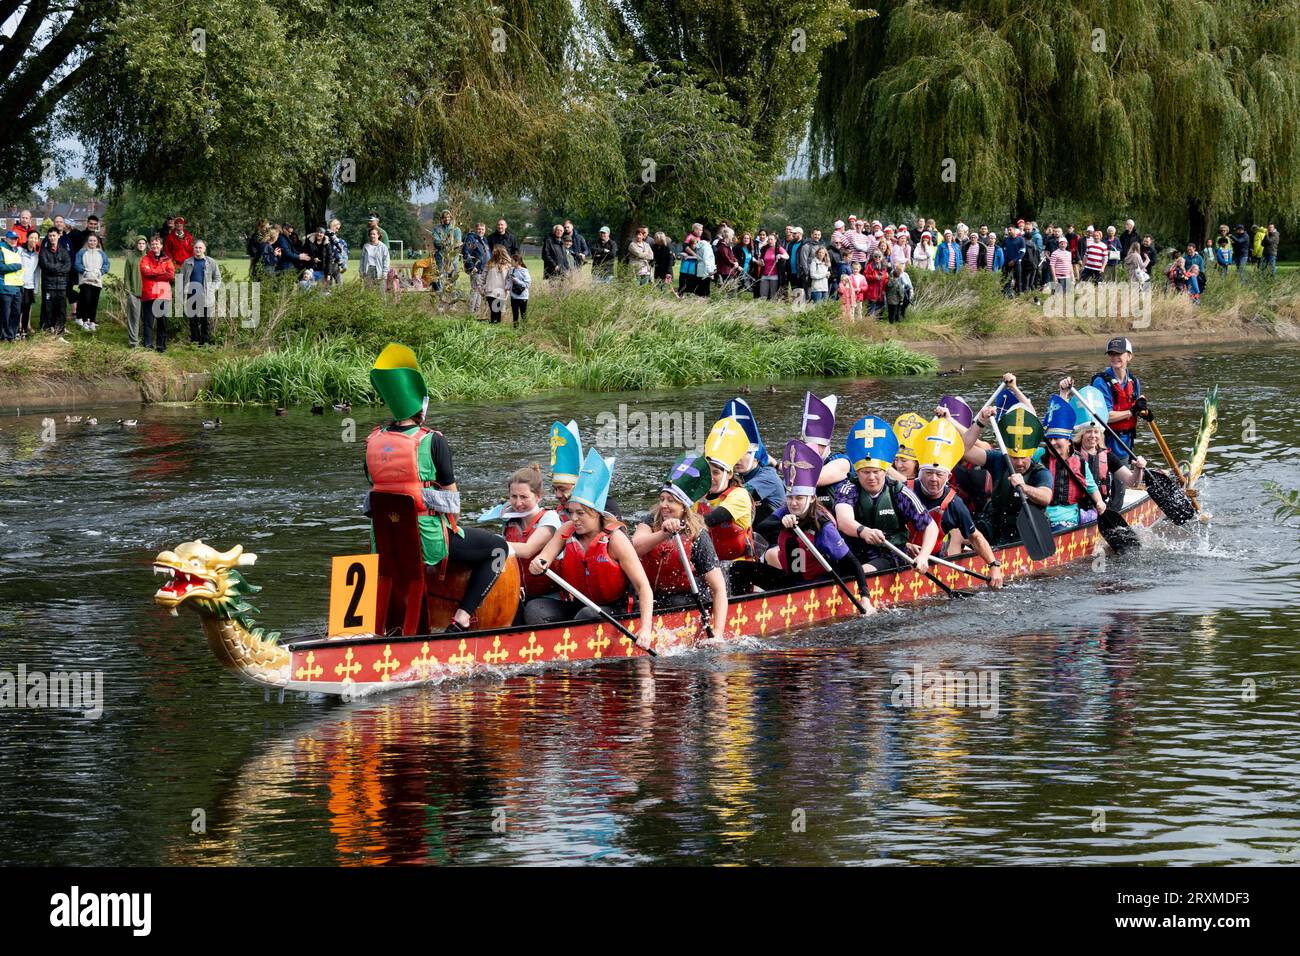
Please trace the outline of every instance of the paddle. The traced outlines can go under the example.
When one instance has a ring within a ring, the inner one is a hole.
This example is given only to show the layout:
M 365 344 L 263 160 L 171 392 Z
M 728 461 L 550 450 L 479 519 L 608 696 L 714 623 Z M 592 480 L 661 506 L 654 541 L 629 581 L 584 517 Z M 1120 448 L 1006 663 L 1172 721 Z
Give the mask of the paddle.
M 947 560 L 932 554 L 929 558 L 930 562 L 956 570 L 989 583 L 992 581 L 991 577 L 982 573 Z
M 927 571 L 923 574 L 953 599 L 968 597 L 966 593 L 950 588 L 932 573 Z M 905 562 L 914 566 L 914 559 L 887 539 L 882 544 Z
M 636 636 L 619 622 L 608 612 L 572 586 L 550 568 L 546 568 L 544 572 L 549 578 L 582 603 L 602 616 L 620 632 L 635 644 L 637 640 Z M 657 656 L 657 652 L 647 646 L 644 650 L 651 656 Z
M 1016 521 L 1017 528 L 1021 541 L 1030 557 L 1035 560 L 1043 560 L 1053 555 L 1056 550 L 1056 543 L 1048 520 L 1043 510 L 1030 504 L 1019 487 L 1012 485 L 1012 492 L 1020 500 L 1020 506 Z M 1013 474 L 1015 470 L 1000 431 L 995 420 L 992 429 L 998 446 Z M 991 405 L 992 401 L 1005 385 L 998 388 L 987 404 Z
M 826 571 L 832 575 L 840 588 L 857 609 L 860 614 L 865 615 L 869 613 L 867 610 L 853 594 L 842 577 L 834 569 L 827 560 L 814 546 L 797 523 L 794 527 L 796 535 L 804 547 L 813 554 Z
M 1172 456 L 1151 419 L 1146 418 L 1168 459 L 1174 466 L 1179 476 L 1179 482 L 1161 473 L 1148 468 L 1143 471 L 1144 480 L 1151 498 L 1166 516 L 1176 525 L 1180 525 L 1194 518 L 1198 507 L 1182 488 L 1182 477 Z M 1071 392 L 1079 402 L 1128 455 L 1131 460 L 1137 457 L 1129 444 L 1122 438 L 1084 401 L 1075 388 L 1071 387 Z
M 709 640 L 715 639 L 710 617 L 706 609 L 689 559 L 679 531 L 673 534 L 679 557 L 686 574 L 691 593 L 699 610 L 702 622 Z
M 1114 509 L 1108 508 L 1098 515 L 1098 528 L 1103 538 L 1117 554 L 1122 553 L 1125 548 L 1138 545 L 1137 537 L 1122 516 Z M 1086 484 L 1069 466 L 1063 456 L 1049 443 L 1045 445 L 1048 452 L 1067 472 L 1072 480 L 1080 489 L 1084 496 L 1088 495 Z

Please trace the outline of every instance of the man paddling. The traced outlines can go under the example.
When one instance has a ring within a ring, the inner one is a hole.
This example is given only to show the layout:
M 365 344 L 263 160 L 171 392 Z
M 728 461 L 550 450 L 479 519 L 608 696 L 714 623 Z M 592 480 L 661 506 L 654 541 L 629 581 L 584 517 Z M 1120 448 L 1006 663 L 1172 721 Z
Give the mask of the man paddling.
M 1135 449 L 1136 427 L 1139 415 L 1146 406 L 1146 401 L 1142 394 L 1141 384 L 1137 377 L 1129 372 L 1129 367 L 1133 353 L 1133 346 L 1130 340 L 1124 337 L 1114 337 L 1107 343 L 1107 356 L 1110 366 L 1094 375 L 1091 384 L 1099 390 L 1105 398 L 1110 428 L 1127 444 L 1129 449 Z M 1106 442 L 1109 449 L 1117 455 L 1127 460 L 1129 452 L 1113 437 L 1107 435 Z
M 945 537 L 947 555 L 959 553 L 966 544 L 970 545 L 989 567 L 990 588 L 1001 588 L 1003 580 L 1002 568 L 986 538 L 977 528 L 969 511 L 949 483 L 952 468 L 963 456 L 965 449 L 961 435 L 945 415 L 934 419 L 916 436 L 916 451 L 919 464 L 919 478 L 906 484 L 915 494 L 921 505 L 939 525 L 939 535 Z M 918 554 L 924 540 L 914 532 L 909 541 L 909 550 Z
M 471 568 L 467 588 L 447 632 L 468 630 L 473 616 L 500 574 L 501 558 L 509 553 L 505 539 L 482 529 L 459 527 L 460 497 L 453 470 L 452 452 L 443 434 L 424 425 L 430 396 L 413 351 L 395 342 L 382 351 L 370 372 L 370 381 L 395 418 L 391 424 L 376 426 L 366 440 L 364 470 L 374 492 L 404 494 L 413 499 L 425 566 L 438 566 L 449 560 Z M 366 497 L 365 514 L 370 515 L 370 493 Z
M 1052 496 L 1051 473 L 1033 458 L 1042 438 L 1042 427 L 1027 410 L 1018 407 L 1008 411 L 996 424 L 1006 444 L 1008 455 L 983 447 L 976 442 L 995 414 L 996 406 L 984 406 L 977 415 L 963 437 L 965 448 L 964 459 L 973 465 L 984 468 L 990 475 L 992 486 L 987 505 L 977 525 L 983 534 L 999 547 L 1018 538 L 1017 524 L 1021 503 L 1017 488 L 1032 507 L 1046 507 Z
M 888 478 L 887 473 L 898 452 L 898 441 L 890 425 L 881 418 L 865 417 L 852 424 L 846 444 L 846 451 L 856 478 L 847 479 L 834 487 L 836 524 L 852 551 L 863 562 L 866 573 L 902 567 L 906 564 L 899 555 L 886 546 L 886 542 L 903 552 L 911 539 L 918 538 L 920 543 L 915 567 L 924 574 L 938 539 L 939 527 L 912 491 L 900 481 Z

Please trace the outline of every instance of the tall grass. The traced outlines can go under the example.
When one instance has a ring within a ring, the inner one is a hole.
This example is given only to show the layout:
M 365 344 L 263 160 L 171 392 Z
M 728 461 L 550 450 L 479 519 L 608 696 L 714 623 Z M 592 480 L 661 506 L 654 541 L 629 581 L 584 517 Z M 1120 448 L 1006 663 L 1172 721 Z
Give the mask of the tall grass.
M 920 374 L 934 369 L 935 361 L 895 343 L 870 343 L 837 326 L 834 307 L 819 306 L 792 316 L 787 306 L 714 300 L 680 301 L 646 289 L 587 287 L 537 298 L 523 331 L 470 318 L 435 316 L 412 295 L 391 304 L 369 290 L 346 289 L 326 297 L 306 297 L 275 314 L 275 343 L 264 352 L 219 359 L 204 399 L 239 403 L 376 402 L 367 376 L 375 354 L 389 341 L 403 341 L 417 352 L 434 400 L 514 397 L 543 390 L 574 387 L 596 392 L 678 387 L 718 381 L 765 381 L 793 377 Z M 267 330 L 255 330 L 249 337 L 264 338 Z

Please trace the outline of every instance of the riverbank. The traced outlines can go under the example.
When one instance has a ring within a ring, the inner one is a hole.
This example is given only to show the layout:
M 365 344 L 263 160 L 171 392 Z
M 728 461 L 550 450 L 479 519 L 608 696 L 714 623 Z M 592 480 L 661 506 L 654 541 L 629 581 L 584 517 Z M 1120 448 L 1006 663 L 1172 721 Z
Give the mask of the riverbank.
M 236 320 L 220 320 L 216 347 L 199 348 L 175 339 L 165 355 L 128 348 L 120 305 L 109 304 L 94 335 L 70 327 L 64 344 L 42 337 L 0 348 L 0 407 L 77 406 L 113 401 L 193 401 L 274 404 L 374 401 L 367 374 L 374 355 L 389 341 L 407 341 L 421 356 L 435 401 L 516 397 L 556 389 L 627 391 L 734 381 L 758 389 L 783 378 L 923 375 L 964 359 L 1049 351 L 1056 353 L 1095 352 L 1110 334 L 1128 334 L 1143 351 L 1300 339 L 1300 276 L 1292 274 L 1269 281 L 1214 280 L 1198 307 L 1185 298 L 1156 295 L 1148 302 L 1098 301 L 1088 314 L 1061 315 L 1050 297 L 1003 298 L 995 276 L 921 276 L 906 321 L 892 326 L 874 319 L 846 324 L 834 302 L 794 311 L 786 304 L 744 299 L 679 300 L 649 289 L 582 285 L 560 292 L 539 288 L 524 329 L 472 319 L 462 311 L 441 312 L 427 294 L 406 294 L 395 302 L 353 284 L 326 295 L 264 288 L 257 328 L 243 329 Z

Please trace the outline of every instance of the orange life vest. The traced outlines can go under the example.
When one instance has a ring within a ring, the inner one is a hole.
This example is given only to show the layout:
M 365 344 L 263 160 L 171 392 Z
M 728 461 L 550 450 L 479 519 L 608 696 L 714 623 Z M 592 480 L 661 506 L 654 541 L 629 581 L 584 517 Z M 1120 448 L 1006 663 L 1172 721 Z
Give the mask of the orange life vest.
M 627 580 L 619 564 L 607 551 L 611 532 L 601 531 L 595 536 L 584 552 L 575 537 L 576 525 L 570 524 L 560 532 L 566 544 L 559 557 L 560 565 L 557 571 L 566 582 L 598 604 L 612 604 L 627 594 Z
M 670 537 L 639 558 L 646 573 L 653 591 L 658 594 L 677 594 L 689 592 L 690 586 L 675 541 Z M 683 534 L 682 541 L 689 561 L 692 550 L 694 539 Z
M 1058 483 L 1058 462 L 1057 456 L 1049 454 L 1046 458 L 1046 466 L 1051 474 L 1053 483 L 1053 492 L 1050 504 L 1054 506 L 1073 505 L 1083 499 L 1086 481 L 1082 458 L 1077 454 L 1071 454 L 1066 460 L 1069 470 L 1074 473 L 1078 481 L 1071 480 L 1063 470 L 1060 474 L 1059 478 L 1065 485 Z
M 709 526 L 707 530 L 714 544 L 718 560 L 752 560 L 753 548 L 753 535 L 752 528 L 743 528 L 736 523 L 733 516 L 729 515 L 728 519 L 720 525 Z M 696 510 L 702 515 L 707 515 L 734 493 L 743 493 L 749 501 L 751 524 L 754 512 L 754 503 L 752 498 L 742 486 L 732 486 L 715 496 L 707 497 L 696 504 Z
M 957 494 L 950 482 L 944 495 L 938 504 L 928 509 L 931 517 L 939 531 L 939 536 L 936 540 L 936 544 L 940 543 L 945 536 L 942 525 L 942 515 Z M 917 530 L 915 526 L 909 526 L 909 543 L 917 545 L 921 544 L 924 536 L 923 532 Z M 909 479 L 907 483 L 908 488 L 914 492 L 920 479 Z

